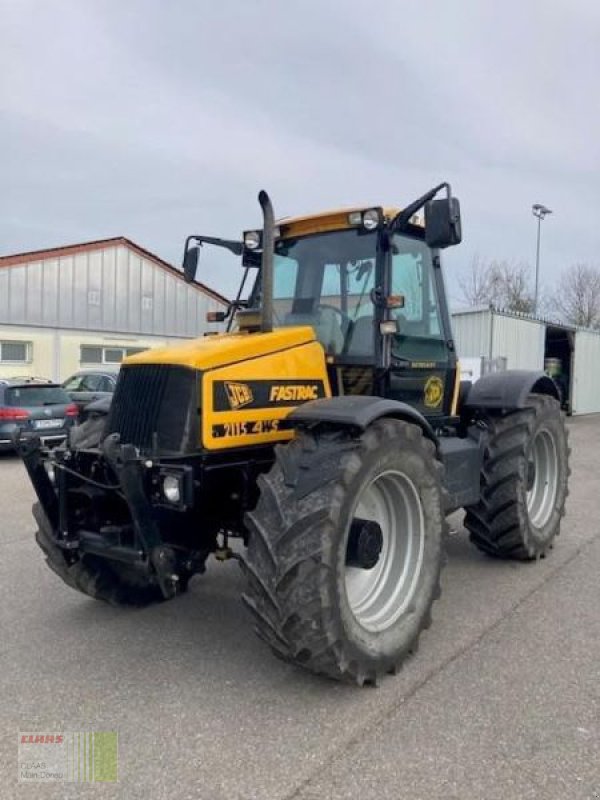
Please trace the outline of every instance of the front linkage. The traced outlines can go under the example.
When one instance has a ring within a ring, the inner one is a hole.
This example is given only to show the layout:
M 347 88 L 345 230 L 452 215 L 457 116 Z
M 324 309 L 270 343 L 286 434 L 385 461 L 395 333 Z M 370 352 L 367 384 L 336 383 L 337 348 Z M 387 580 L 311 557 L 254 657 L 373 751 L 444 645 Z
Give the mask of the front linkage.
M 192 574 L 203 571 L 207 553 L 194 552 L 165 543 L 156 520 L 152 502 L 160 497 L 159 484 L 166 470 L 177 479 L 183 510 L 193 488 L 190 467 L 166 467 L 156 460 L 140 457 L 134 446 L 120 444 L 118 435 L 112 434 L 105 439 L 98 450 L 73 450 L 68 447 L 48 452 L 37 436 L 18 438 L 15 444 L 26 468 L 38 499 L 33 512 L 39 527 L 37 541 L 45 552 L 51 566 L 68 584 L 73 585 L 73 576 L 85 572 L 85 581 L 75 588 L 109 601 L 142 604 L 148 600 L 169 599 L 185 589 Z M 74 505 L 74 496 L 80 501 Z

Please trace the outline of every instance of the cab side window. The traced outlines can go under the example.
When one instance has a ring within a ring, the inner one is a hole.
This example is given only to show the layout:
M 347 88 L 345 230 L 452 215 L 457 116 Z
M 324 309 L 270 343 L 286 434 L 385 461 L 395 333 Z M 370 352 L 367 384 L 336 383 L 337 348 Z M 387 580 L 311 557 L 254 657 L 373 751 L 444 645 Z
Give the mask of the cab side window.
M 441 337 L 441 329 L 437 299 L 432 276 L 432 268 L 430 252 L 424 242 L 406 237 L 395 236 L 393 241 L 391 279 L 391 294 L 404 297 L 404 304 L 402 308 L 395 309 L 393 313 L 399 324 L 400 334 L 430 337 Z
M 397 322 L 398 332 L 392 339 L 392 354 L 399 358 L 414 360 L 444 361 L 447 355 L 443 339 L 439 305 L 433 275 L 433 268 L 430 251 L 423 241 L 405 236 L 397 235 L 393 238 L 390 288 L 391 294 L 403 296 L 403 307 L 394 308 L 392 315 Z

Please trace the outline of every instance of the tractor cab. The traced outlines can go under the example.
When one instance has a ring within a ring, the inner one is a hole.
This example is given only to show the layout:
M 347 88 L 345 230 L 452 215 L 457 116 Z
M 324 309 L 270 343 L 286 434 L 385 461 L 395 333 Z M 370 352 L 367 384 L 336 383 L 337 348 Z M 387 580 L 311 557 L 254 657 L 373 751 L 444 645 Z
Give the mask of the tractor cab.
M 242 243 L 225 242 L 224 246 L 241 254 L 245 271 L 240 292 L 228 311 L 229 326 L 252 332 L 264 331 L 265 308 L 273 328 L 310 326 L 324 350 L 333 395 L 376 395 L 406 401 L 426 415 L 438 419 L 452 416 L 457 384 L 457 369 L 439 257 L 439 248 L 460 242 L 460 217 L 458 203 L 445 183 L 403 210 L 379 207 L 355 208 L 280 220 L 273 225 L 272 250 L 268 255 L 269 285 L 265 292 L 265 229 L 245 231 Z M 187 243 L 185 261 L 188 277 L 194 276 L 199 250 Z M 240 299 L 249 273 L 256 273 L 253 287 L 247 300 Z M 447 199 L 433 200 L 435 193 L 445 187 Z M 425 206 L 425 220 L 416 213 Z

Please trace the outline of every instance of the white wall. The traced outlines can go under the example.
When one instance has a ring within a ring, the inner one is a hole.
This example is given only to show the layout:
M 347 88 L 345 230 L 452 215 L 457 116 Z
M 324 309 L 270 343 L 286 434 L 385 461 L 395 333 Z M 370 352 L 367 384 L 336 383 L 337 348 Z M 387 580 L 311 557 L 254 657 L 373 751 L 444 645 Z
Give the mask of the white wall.
M 492 357 L 502 356 L 507 359 L 506 369 L 518 369 L 542 371 L 544 367 L 545 325 L 540 322 L 494 313 L 492 317 Z
M 572 401 L 574 414 L 600 413 L 600 333 L 577 330 L 575 336 L 575 346 Z
M 489 310 L 480 310 L 453 314 L 451 320 L 454 339 L 457 353 L 459 358 L 470 358 L 491 357 L 491 323 L 492 315 Z
M 489 358 L 505 357 L 507 361 L 507 369 L 520 369 L 543 370 L 544 358 L 545 328 L 544 323 L 485 309 L 452 314 L 452 325 L 458 358 L 478 358 L 482 356 Z
M 0 378 L 8 378 L 18 376 L 37 376 L 62 381 L 78 370 L 87 366 L 80 363 L 80 345 L 89 345 L 130 348 L 137 347 L 147 348 L 158 347 L 189 341 L 187 338 L 144 335 L 140 336 L 125 334 L 85 331 L 77 331 L 14 325 L 0 325 L 0 341 L 17 341 L 29 343 L 30 360 L 24 362 L 0 363 Z M 106 365 L 113 369 L 119 365 Z
M 54 328 L 111 332 L 124 331 L 134 335 L 194 337 L 220 328 L 206 321 L 206 311 L 224 310 L 224 304 L 211 294 L 184 282 L 183 277 L 123 242 L 107 242 L 106 246 L 97 248 L 74 247 L 72 252 L 57 256 L 52 255 L 16 264 L 0 264 L 0 319 L 1 323 Z

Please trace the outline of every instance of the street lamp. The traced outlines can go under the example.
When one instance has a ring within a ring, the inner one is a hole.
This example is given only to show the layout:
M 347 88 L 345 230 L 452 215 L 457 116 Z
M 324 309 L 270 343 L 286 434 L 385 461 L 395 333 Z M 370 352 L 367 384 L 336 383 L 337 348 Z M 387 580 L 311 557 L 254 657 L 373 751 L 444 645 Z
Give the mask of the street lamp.
M 535 268 L 535 281 L 534 304 L 534 315 L 537 315 L 538 305 L 539 270 L 540 248 L 540 242 L 541 222 L 545 217 L 545 216 L 554 212 L 542 204 L 532 204 L 532 213 L 538 219 L 537 232 L 536 263 Z

